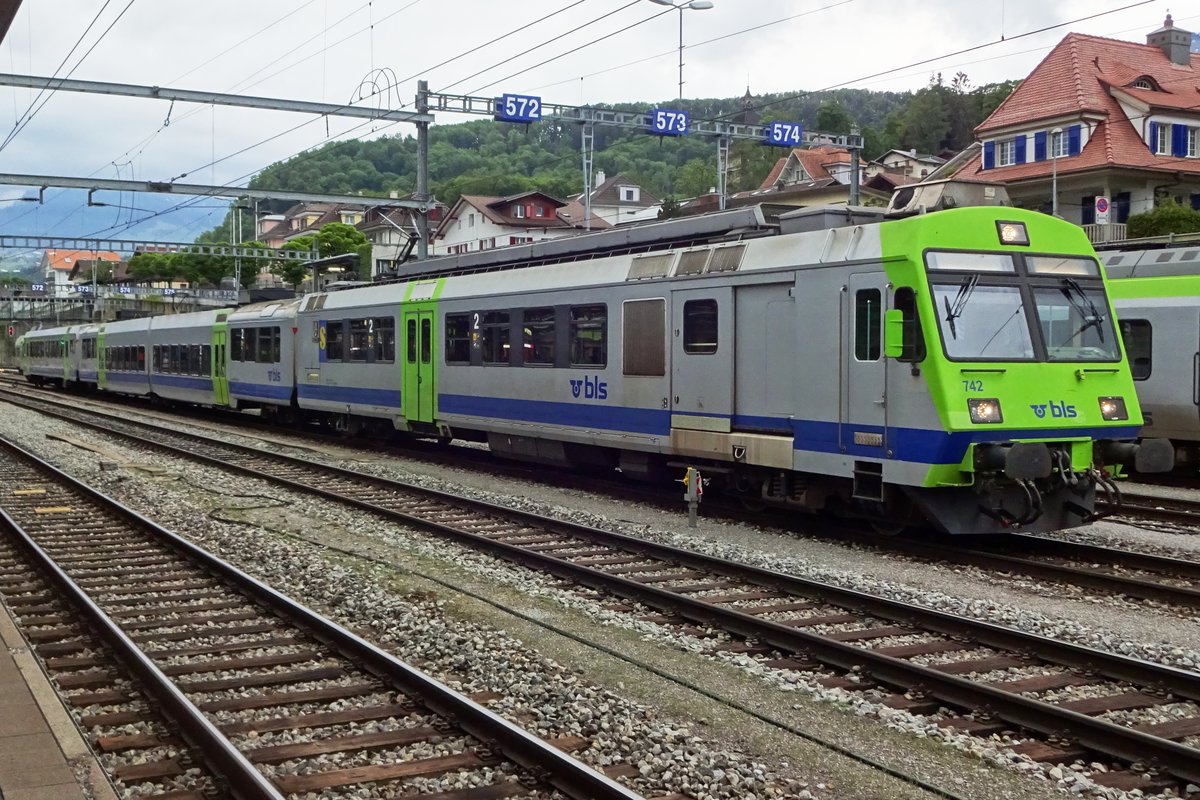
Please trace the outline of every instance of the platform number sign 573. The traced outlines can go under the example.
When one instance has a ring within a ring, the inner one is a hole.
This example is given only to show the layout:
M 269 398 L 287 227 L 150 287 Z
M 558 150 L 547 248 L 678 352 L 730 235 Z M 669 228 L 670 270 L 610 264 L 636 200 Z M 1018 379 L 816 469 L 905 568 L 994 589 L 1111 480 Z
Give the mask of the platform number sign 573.
M 688 112 L 679 110 L 665 109 L 655 109 L 651 114 L 649 126 L 652 132 L 660 135 L 681 136 L 688 134 L 689 122 Z

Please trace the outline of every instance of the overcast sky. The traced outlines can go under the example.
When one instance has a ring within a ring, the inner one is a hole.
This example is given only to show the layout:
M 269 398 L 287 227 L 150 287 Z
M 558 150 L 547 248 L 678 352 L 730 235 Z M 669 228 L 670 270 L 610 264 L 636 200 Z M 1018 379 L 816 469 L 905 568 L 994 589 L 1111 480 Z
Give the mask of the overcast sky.
M 932 72 L 967 72 L 974 85 L 1024 76 L 1069 30 L 1142 42 L 1172 7 L 1182 28 L 1198 29 L 1200 15 L 1187 16 L 1188 4 L 1121 0 L 991 0 L 713 0 L 713 9 L 678 11 L 643 0 L 594 0 L 517 3 L 494 0 L 209 0 L 203 4 L 153 0 L 25 0 L 0 49 L 0 71 L 75 78 L 341 103 L 350 101 L 365 83 L 399 83 L 370 104 L 411 104 L 418 75 L 436 91 L 467 94 L 527 93 L 565 104 L 669 100 L 677 95 L 679 24 L 683 20 L 685 96 L 706 97 L 813 90 L 837 86 L 907 91 L 926 85 Z M 363 125 L 353 119 L 319 120 L 294 114 L 178 104 L 150 100 L 57 92 L 0 151 L 0 172 L 243 184 L 257 170 L 328 139 L 412 132 L 410 126 Z M 83 192 L 55 192 L 55 214 L 26 203 L 0 202 L 0 233 L 83 235 L 101 230 L 93 213 L 59 214 L 63 202 L 84 209 Z M 6 138 L 37 97 L 32 90 L 0 88 L 0 129 Z M 179 218 L 177 236 L 188 240 L 220 219 L 220 208 Z M 163 209 L 178 199 L 127 195 L 122 202 L 139 208 Z M 108 210 L 104 225 L 143 213 Z M 175 223 L 160 217 L 154 221 L 160 236 Z M 0 187 L 0 199 L 29 192 Z M 1023 34 L 1063 23 L 1071 24 L 1031 35 Z

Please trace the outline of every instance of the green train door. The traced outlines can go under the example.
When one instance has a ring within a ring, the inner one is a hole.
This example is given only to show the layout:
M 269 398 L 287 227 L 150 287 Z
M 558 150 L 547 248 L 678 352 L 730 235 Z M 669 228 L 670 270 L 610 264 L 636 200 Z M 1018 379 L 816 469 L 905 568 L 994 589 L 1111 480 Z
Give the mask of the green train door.
M 102 325 L 97 336 L 97 365 L 98 375 L 97 379 L 98 385 L 103 388 L 107 388 L 107 381 L 106 377 L 107 363 L 105 341 L 105 331 Z
M 213 388 L 213 399 L 215 404 L 221 406 L 228 406 L 230 402 L 229 385 L 227 370 L 228 366 L 228 324 L 223 321 L 214 325 L 212 333 L 212 352 L 210 370 Z
M 408 423 L 433 423 L 435 419 L 436 390 L 434 333 L 435 303 L 408 304 L 402 313 L 403 362 L 402 377 L 402 413 Z

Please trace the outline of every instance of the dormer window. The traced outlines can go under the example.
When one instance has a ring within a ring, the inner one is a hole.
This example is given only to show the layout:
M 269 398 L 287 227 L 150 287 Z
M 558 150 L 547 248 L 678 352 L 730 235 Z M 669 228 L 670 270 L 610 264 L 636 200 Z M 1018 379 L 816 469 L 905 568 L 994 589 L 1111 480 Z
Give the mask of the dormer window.
M 1151 91 L 1159 91 L 1159 88 L 1150 76 L 1142 76 L 1137 79 L 1128 85 L 1130 88 Z
M 524 219 L 526 216 L 526 210 L 524 205 L 517 204 L 513 208 L 513 217 L 517 219 Z
M 637 202 L 639 199 L 639 187 L 622 186 L 620 187 L 621 199 L 624 202 Z
M 1067 137 L 1062 129 L 1055 129 L 1049 133 L 1048 142 L 1048 157 L 1053 158 L 1066 157 L 1068 154 L 1068 144 Z

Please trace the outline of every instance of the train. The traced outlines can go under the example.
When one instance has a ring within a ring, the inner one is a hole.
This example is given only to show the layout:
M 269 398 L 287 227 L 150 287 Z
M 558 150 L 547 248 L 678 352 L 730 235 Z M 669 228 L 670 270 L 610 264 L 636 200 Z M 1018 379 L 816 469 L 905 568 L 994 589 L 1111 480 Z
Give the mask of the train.
M 558 468 L 616 471 L 636 479 L 659 480 L 697 467 L 711 487 L 753 504 L 858 517 L 889 533 L 915 526 L 956 535 L 1063 530 L 1095 519 L 1097 492 L 1116 497 L 1122 474 L 1169 470 L 1175 458 L 1166 439 L 1137 439 L 1143 420 L 1126 353 L 1114 326 L 1106 278 L 1082 228 L 1046 215 L 999 205 L 973 205 L 955 195 L 979 189 L 939 183 L 881 209 L 838 207 L 782 211 L 756 206 L 418 262 L 419 271 L 396 280 L 230 309 L 31 331 L 18 342 L 21 371 L 33 382 L 241 410 L 250 409 L 291 422 L 317 422 L 360 436 L 406 435 L 485 442 L 500 456 Z
M 1200 242 L 1163 248 L 1104 252 L 1099 255 L 1106 268 L 1134 383 L 1143 408 L 1144 422 L 1143 434 L 1165 438 L 1173 442 L 1178 471 L 1193 474 L 1200 465 Z

